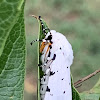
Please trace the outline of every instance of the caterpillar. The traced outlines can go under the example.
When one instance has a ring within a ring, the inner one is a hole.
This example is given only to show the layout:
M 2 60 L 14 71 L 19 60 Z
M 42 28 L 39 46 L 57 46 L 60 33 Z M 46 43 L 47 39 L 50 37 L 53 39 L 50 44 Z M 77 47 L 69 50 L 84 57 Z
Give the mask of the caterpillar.
M 40 49 L 41 57 L 41 61 L 42 63 L 40 67 L 41 67 L 44 74 L 42 78 L 40 80 L 40 100 L 72 100 L 72 91 L 71 82 L 70 69 L 71 64 L 72 66 L 74 55 L 73 57 L 73 52 L 71 44 L 69 43 L 67 39 L 64 35 L 60 33 L 55 31 L 56 30 L 50 30 L 49 28 L 45 28 L 45 25 L 44 25 L 42 20 L 40 16 L 38 18 L 40 22 L 44 36 L 45 37 L 41 40 L 35 40 L 37 41 L 41 41 Z M 31 43 L 32 45 L 32 42 Z

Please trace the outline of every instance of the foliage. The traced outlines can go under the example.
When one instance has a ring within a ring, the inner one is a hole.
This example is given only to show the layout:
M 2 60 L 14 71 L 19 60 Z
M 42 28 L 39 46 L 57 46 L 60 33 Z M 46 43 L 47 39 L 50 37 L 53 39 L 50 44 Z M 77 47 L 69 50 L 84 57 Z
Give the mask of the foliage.
M 0 3 L 0 22 L 1 20 L 0 27 L 0 55 L 1 53 L 0 60 L 0 100 L 22 100 L 23 98 L 24 83 L 25 69 L 25 39 L 24 22 L 24 0 L 5 0 L 1 0 Z
M 82 100 L 100 100 L 100 78 L 99 80 L 93 88 L 89 91 L 88 91 L 81 93 L 81 96 Z
M 51 1 L 45 0 L 33 0 L 27 0 L 25 11 L 27 40 L 27 50 L 28 54 L 27 59 L 27 69 L 33 70 L 33 64 L 34 66 L 34 72 L 37 73 L 37 51 L 36 53 L 37 44 L 34 44 L 34 47 L 31 48 L 29 44 L 32 39 L 33 34 L 35 40 L 37 36 L 37 29 L 35 19 L 34 22 L 34 29 L 33 26 L 33 22 L 29 16 L 32 13 L 36 14 L 36 15 L 40 14 L 44 17 L 51 28 L 56 30 L 64 34 L 68 39 L 72 45 L 73 47 L 75 59 L 74 57 L 74 63 L 71 68 L 72 74 L 74 77 L 74 82 L 82 77 L 87 75 L 100 67 L 100 60 L 99 62 L 100 56 L 100 43 L 99 39 L 100 35 L 100 13 L 98 13 L 100 10 L 100 2 L 99 0 L 93 1 L 95 0 L 91 0 L 91 2 L 87 0 L 49 0 Z M 24 14 L 24 0 L 1 0 L 0 3 L 0 100 L 14 100 L 18 99 L 22 100 L 23 96 L 23 88 L 25 72 L 25 48 L 26 44 L 25 41 L 24 20 L 23 16 Z M 94 87 L 94 88 L 87 92 L 82 93 L 81 96 L 82 99 L 92 99 L 96 100 L 100 99 L 100 79 L 97 84 Z M 99 75 L 95 77 L 86 82 L 82 87 L 83 88 L 77 89 L 81 92 L 85 90 L 89 90 L 96 82 L 99 76 Z
M 72 74 L 71 76 L 71 81 L 72 93 L 72 100 L 81 100 L 80 94 L 79 93 L 74 86 L 73 81 Z

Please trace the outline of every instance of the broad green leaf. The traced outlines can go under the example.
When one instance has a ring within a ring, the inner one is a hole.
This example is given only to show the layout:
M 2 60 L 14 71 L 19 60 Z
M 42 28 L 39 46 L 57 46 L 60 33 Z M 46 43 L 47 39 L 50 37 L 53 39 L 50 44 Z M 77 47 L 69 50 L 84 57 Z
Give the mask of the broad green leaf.
M 73 96 L 72 96 L 72 100 L 81 100 L 80 96 L 77 90 L 75 88 L 73 84 L 73 80 L 71 80 L 71 82 L 72 84 L 71 85 L 72 85 L 72 94 Z M 43 73 L 40 67 L 38 67 L 38 100 L 40 100 L 40 93 L 39 93 L 39 90 L 40 90 L 40 81 L 39 80 L 40 80 L 40 77 L 43 75 Z M 39 23 L 39 39 L 43 39 L 45 37 L 44 32 L 42 31 L 42 26 L 39 20 L 38 20 Z M 43 19 L 41 19 L 45 29 L 49 29 L 46 23 Z M 42 55 L 40 53 L 38 54 L 38 63 L 41 64 L 40 56 Z M 38 44 L 38 52 L 39 52 L 39 48 L 40 48 L 40 43 Z M 48 33 L 48 30 L 47 30 Z M 35 16 L 36 17 L 36 16 Z M 37 19 L 38 19 L 38 18 Z M 71 77 L 72 77 L 72 76 Z
M 90 91 L 90 92 L 100 94 L 100 77 L 98 81 L 96 84 Z
M 81 93 L 81 96 L 82 100 L 100 100 L 100 78 L 99 80 L 93 88 L 89 91 L 88 91 Z
M 10 32 L 18 17 L 20 13 L 22 5 L 24 1 L 25 0 L 0 0 L 0 54 L 1 56 L 5 43 L 7 38 Z
M 81 94 L 81 99 L 84 100 L 100 100 L 100 94 L 88 93 L 89 92 L 85 93 L 87 92 Z
M 6 27 L 7 28 L 1 28 L 3 29 L 5 33 L 4 35 L 8 34 L 5 44 L 3 51 L 0 57 L 0 100 L 23 100 L 23 94 L 24 84 L 25 68 L 25 44 L 26 46 L 25 40 L 24 17 L 24 3 L 23 0 L 5 0 L 1 2 L 5 2 L 8 3 L 9 7 L 11 7 L 13 12 L 16 9 L 16 13 L 15 11 L 13 14 L 11 14 L 11 19 L 10 18 L 7 18 L 11 20 L 7 21 L 9 24 L 7 24 L 5 20 L 4 19 Z M 23 3 L 23 4 L 20 5 L 20 8 L 17 4 L 16 6 L 16 3 Z M 17 18 L 16 15 L 12 15 L 15 14 L 16 14 L 19 9 L 19 12 L 17 16 Z M 10 21 L 12 21 L 12 25 L 10 25 L 10 23 Z M 7 4 L 3 5 L 6 6 L 6 5 Z M 12 4 L 13 6 L 13 7 L 11 6 Z M 10 10 L 8 9 L 7 9 L 8 11 Z M 9 16 L 9 14 L 7 15 Z M 9 33 L 6 33 L 7 32 Z

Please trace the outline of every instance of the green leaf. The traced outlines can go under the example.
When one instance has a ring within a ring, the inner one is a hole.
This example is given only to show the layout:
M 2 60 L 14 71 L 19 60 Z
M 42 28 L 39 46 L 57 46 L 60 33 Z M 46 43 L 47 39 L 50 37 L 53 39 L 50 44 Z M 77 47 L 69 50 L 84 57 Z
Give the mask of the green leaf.
M 93 88 L 89 91 L 88 91 L 81 93 L 81 96 L 82 100 L 100 100 L 100 78 L 99 80 Z
M 4 46 L 1 47 L 3 47 L 1 56 L 0 57 L 0 100 L 22 100 L 23 98 L 24 83 L 25 69 L 25 44 L 26 46 L 25 40 L 24 17 L 24 1 L 22 0 L 6 0 L 2 1 L 4 0 L 0 1 L 0 2 L 4 11 L 4 12 L 9 11 L 8 15 L 5 16 L 6 17 L 8 16 L 8 21 L 7 18 L 4 18 L 3 13 L 1 14 L 4 21 L 1 22 L 4 22 L 5 27 L 2 27 L 2 29 L 0 29 L 0 31 L 4 30 L 4 33 L 0 33 L 3 34 L 6 36 L 6 37 L 4 41 L 2 41 L 2 42 L 6 41 Z M 6 9 L 6 5 L 9 6 L 9 10 L 7 7 Z M 10 12 L 10 11 L 13 13 L 12 15 Z M 1 38 L 2 40 L 3 36 L 2 34 L 2 38 Z M 5 9 L 4 9 L 3 7 L 5 7 Z M 10 13 L 11 15 L 11 16 L 9 15 Z M 12 9 L 11 11 L 10 8 Z M 20 3 L 22 4 L 19 4 Z M 13 22 L 10 22 L 11 21 Z
M 5 0 L 7 1 L 4 0 L 0 0 L 0 55 L 1 55 L 6 41 L 9 34 L 12 28 L 15 23 L 16 22 L 21 10 L 22 5 L 24 1 L 25 0 Z
M 39 82 L 40 77 L 44 76 L 43 75 L 42 69 L 39 67 L 38 68 L 38 100 L 40 100 L 40 80 Z M 38 19 L 39 25 L 39 39 L 43 39 L 45 36 L 43 31 L 42 30 L 42 26 L 39 20 Z M 40 58 L 41 54 L 38 52 L 38 63 L 41 64 L 41 62 Z M 41 19 L 45 28 L 48 28 L 48 26 L 47 26 L 45 21 L 42 19 Z M 38 43 L 38 50 L 39 52 L 40 47 L 40 43 Z
M 81 100 L 80 95 L 74 86 L 73 81 L 72 74 L 71 76 L 71 80 L 72 92 L 72 100 Z
M 90 92 L 100 94 L 100 77 L 98 81 L 96 84 L 90 91 Z
M 100 100 L 100 94 L 96 94 L 90 93 L 86 92 L 88 93 L 82 93 L 81 96 L 82 100 Z

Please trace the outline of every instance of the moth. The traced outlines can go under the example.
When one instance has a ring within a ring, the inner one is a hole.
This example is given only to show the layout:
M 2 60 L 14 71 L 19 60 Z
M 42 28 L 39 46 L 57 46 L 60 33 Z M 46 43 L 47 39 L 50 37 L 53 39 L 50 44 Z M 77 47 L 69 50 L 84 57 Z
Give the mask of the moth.
M 71 44 L 69 43 L 67 39 L 64 35 L 60 33 L 55 31 L 56 30 L 51 30 L 48 28 L 46 28 L 43 22 L 43 21 L 40 16 L 38 18 L 40 22 L 42 31 L 44 35 L 44 38 L 40 40 L 35 40 L 37 41 L 41 41 L 40 49 L 41 57 L 41 61 L 42 63 L 40 67 L 41 67 L 44 74 L 42 78 L 40 80 L 40 100 L 72 100 L 72 91 L 71 83 L 70 68 L 71 64 L 72 66 L 74 55 L 73 57 L 73 52 Z M 31 45 L 33 41 L 34 42 L 33 40 L 31 43 Z

